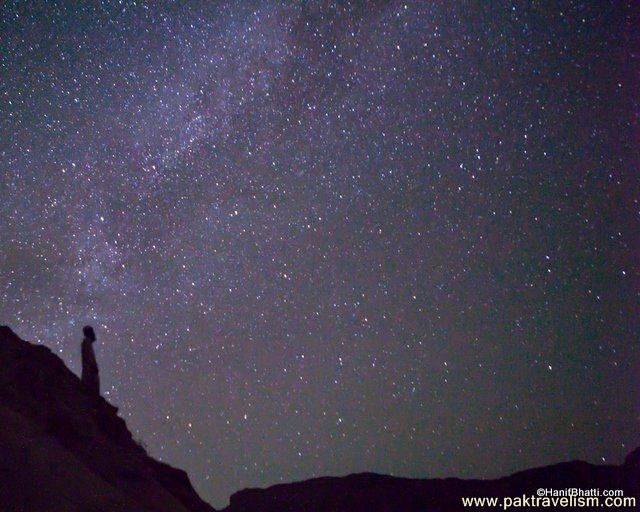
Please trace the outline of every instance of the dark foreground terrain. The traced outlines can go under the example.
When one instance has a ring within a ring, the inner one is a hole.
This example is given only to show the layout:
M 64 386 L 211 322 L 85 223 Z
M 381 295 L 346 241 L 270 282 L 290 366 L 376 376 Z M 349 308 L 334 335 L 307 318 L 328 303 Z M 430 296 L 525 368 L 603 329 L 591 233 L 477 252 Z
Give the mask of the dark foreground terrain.
M 624 466 L 597 466 L 578 461 L 527 470 L 496 480 L 426 479 L 407 479 L 375 474 L 358 474 L 337 478 L 328 477 L 287 484 L 278 485 L 265 489 L 246 489 L 231 496 L 230 505 L 224 512 L 285 512 L 292 511 L 321 512 L 340 511 L 363 512 L 479 510 L 504 510 L 502 500 L 494 507 L 462 507 L 462 497 L 510 497 L 535 496 L 538 488 L 563 489 L 567 488 L 592 489 L 622 489 L 626 497 L 636 497 L 640 496 L 640 449 L 628 456 Z M 511 510 L 597 510 L 604 506 L 604 497 L 600 497 L 601 506 L 587 507 L 572 506 L 543 508 L 541 503 L 535 503 L 530 499 L 526 508 L 512 506 Z M 616 508 L 612 510 L 637 510 L 640 506 L 640 498 L 636 507 Z
M 117 414 L 117 409 L 103 399 L 85 393 L 78 378 L 48 348 L 23 341 L 7 327 L 1 326 L 0 332 L 0 511 L 25 512 L 59 511 L 64 512 L 162 512 L 213 512 L 213 508 L 200 499 L 192 487 L 186 473 L 150 458 L 134 440 L 125 423 Z
M 185 472 L 150 458 L 134 440 L 125 423 L 117 414 L 117 409 L 101 398 L 88 395 L 81 387 L 79 379 L 48 348 L 21 340 L 7 327 L 0 327 L 0 511 L 22 512 L 210 512 L 214 510 L 195 493 Z M 597 466 L 577 461 L 528 470 L 497 480 L 470 480 L 448 479 L 416 480 L 373 474 L 358 474 L 338 478 L 328 477 L 258 489 L 247 489 L 234 494 L 225 512 L 348 512 L 462 510 L 462 497 L 482 496 L 513 497 L 535 495 L 538 488 L 621 489 L 627 497 L 640 495 L 640 449 L 636 449 L 621 466 Z M 569 508 L 551 507 L 544 510 L 569 510 Z M 494 510 L 503 509 L 500 503 Z

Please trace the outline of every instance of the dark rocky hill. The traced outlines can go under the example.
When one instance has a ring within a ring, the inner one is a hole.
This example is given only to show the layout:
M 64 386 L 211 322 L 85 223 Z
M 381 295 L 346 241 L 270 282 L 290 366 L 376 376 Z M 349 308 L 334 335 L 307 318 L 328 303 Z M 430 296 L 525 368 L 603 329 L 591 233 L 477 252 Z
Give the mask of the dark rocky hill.
M 594 489 L 606 490 L 621 489 L 626 497 L 636 497 L 636 507 L 614 508 L 620 510 L 635 510 L 640 504 L 640 448 L 630 454 L 623 465 L 617 466 L 594 465 L 579 461 L 570 462 L 527 470 L 496 480 L 426 479 L 408 479 L 368 473 L 351 475 L 344 477 L 325 477 L 294 483 L 278 485 L 264 489 L 246 489 L 232 495 L 229 506 L 224 512 L 413 512 L 493 509 L 503 510 L 502 501 L 493 507 L 462 507 L 462 497 L 509 497 L 536 496 L 537 488 L 556 489 L 576 488 L 585 490 Z M 513 510 L 601 510 L 605 499 L 601 495 L 599 507 L 571 507 L 553 506 L 544 508 L 530 500 L 529 507 L 514 507 Z
M 0 510 L 20 512 L 152 512 L 214 512 L 213 508 L 200 499 L 192 487 L 186 473 L 149 457 L 143 448 L 134 441 L 125 423 L 117 414 L 117 409 L 101 398 L 88 395 L 80 385 L 80 380 L 46 347 L 29 343 L 18 338 L 9 327 L 0 326 Z

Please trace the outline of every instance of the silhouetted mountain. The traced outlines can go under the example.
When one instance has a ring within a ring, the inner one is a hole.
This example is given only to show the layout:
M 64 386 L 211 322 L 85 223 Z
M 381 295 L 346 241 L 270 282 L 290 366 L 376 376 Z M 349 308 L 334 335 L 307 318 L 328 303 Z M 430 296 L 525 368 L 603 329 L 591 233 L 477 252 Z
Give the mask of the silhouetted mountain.
M 8 327 L 0 326 L 0 510 L 20 512 L 211 512 L 215 511 L 196 494 L 185 472 L 150 458 L 142 447 L 135 442 L 125 423 L 117 414 L 117 409 L 100 397 L 92 396 L 84 391 L 78 378 L 48 348 L 21 340 Z
M 576 461 L 522 471 L 506 477 L 494 480 L 430 479 L 409 479 L 369 473 L 355 474 L 344 477 L 324 477 L 294 483 L 277 485 L 264 489 L 246 489 L 232 495 L 229 506 L 222 512 L 414 512 L 464 510 L 480 510 L 479 506 L 463 508 L 462 497 L 508 497 L 536 496 L 537 488 L 554 489 L 576 488 L 585 490 L 597 488 L 602 490 L 622 489 L 625 496 L 640 497 L 640 448 L 631 453 L 622 466 L 602 466 Z M 567 510 L 570 508 L 557 506 L 543 510 Z M 579 510 L 595 510 L 600 507 L 586 507 Z M 500 501 L 497 506 L 490 508 L 503 510 Z

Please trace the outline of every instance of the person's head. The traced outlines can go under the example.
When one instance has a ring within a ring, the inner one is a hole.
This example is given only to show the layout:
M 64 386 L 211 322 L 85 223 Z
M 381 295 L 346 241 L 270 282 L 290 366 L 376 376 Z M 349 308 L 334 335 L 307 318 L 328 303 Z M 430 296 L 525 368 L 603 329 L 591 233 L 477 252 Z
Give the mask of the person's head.
M 96 337 L 94 329 L 90 326 L 88 325 L 83 328 L 83 333 L 85 337 L 86 338 L 93 342 L 96 340 Z

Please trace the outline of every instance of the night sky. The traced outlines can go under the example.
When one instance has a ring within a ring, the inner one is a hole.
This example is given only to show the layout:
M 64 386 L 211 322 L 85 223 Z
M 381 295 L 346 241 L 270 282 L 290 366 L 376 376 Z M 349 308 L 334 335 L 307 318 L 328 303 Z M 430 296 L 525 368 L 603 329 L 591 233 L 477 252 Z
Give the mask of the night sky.
M 417 477 L 443 476 L 486 477 L 574 458 L 617 464 L 640 440 L 640 221 L 638 157 L 638 17 L 633 2 L 375 2 L 370 4 L 238 2 L 4 2 L 0 12 L 0 318 L 22 337 L 48 345 L 77 373 L 80 367 L 81 326 L 94 325 L 103 391 L 154 456 L 187 470 L 199 493 L 217 507 L 235 490 L 331 474 L 370 471 Z

